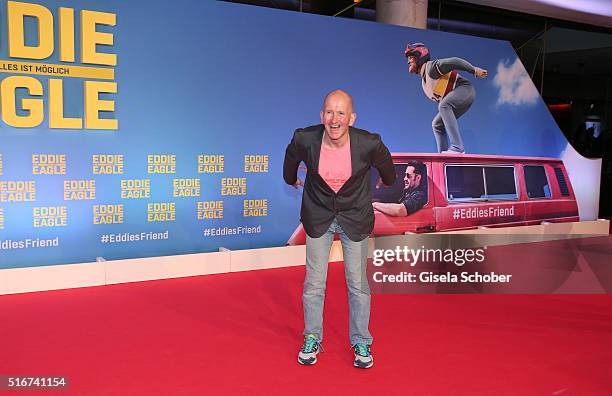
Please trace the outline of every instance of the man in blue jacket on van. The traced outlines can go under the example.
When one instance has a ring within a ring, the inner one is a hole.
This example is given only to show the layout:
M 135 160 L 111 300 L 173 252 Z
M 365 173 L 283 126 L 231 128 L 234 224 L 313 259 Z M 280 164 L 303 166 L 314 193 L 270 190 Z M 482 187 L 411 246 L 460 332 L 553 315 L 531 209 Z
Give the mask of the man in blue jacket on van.
M 418 161 L 410 161 L 406 166 L 404 180 L 404 189 L 402 197 L 398 203 L 373 202 L 372 205 L 377 210 L 388 215 L 397 217 L 406 216 L 415 212 L 422 208 L 427 203 L 428 197 L 428 190 L 426 170 L 425 164 Z

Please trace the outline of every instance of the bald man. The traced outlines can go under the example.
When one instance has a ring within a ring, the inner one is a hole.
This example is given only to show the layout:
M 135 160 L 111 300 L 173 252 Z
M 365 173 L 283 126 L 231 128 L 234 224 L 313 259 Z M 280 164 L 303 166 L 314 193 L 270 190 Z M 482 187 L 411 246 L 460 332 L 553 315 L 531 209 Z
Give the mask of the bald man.
M 370 173 L 372 165 L 378 170 L 384 184 L 393 185 L 396 175 L 390 154 L 379 135 L 352 127 L 356 119 L 351 96 L 342 90 L 335 90 L 326 95 L 320 114 L 321 124 L 296 130 L 286 150 L 284 162 L 284 181 L 296 188 L 303 186 L 301 218 L 306 234 L 306 274 L 302 296 L 304 315 L 304 341 L 298 355 L 298 363 L 305 365 L 315 365 L 323 337 L 323 306 L 330 249 L 335 235 L 339 236 L 342 245 L 349 304 L 349 341 L 354 350 L 354 367 L 369 368 L 374 364 L 370 348 L 372 337 L 369 331 L 370 303 L 370 291 L 366 276 L 368 237 L 374 225 L 374 218 L 370 185 Z M 307 166 L 307 175 L 304 184 L 297 176 L 298 165 L 303 161 Z

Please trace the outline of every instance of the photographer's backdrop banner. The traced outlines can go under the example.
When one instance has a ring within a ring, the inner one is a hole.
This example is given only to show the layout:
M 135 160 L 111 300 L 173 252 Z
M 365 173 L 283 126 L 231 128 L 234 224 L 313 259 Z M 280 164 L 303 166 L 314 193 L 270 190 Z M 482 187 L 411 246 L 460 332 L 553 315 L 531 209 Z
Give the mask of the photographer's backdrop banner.
M 283 246 L 298 224 L 301 193 L 281 180 L 284 151 L 296 128 L 317 124 L 324 95 L 337 87 L 353 94 L 357 127 L 378 133 L 392 152 L 434 153 L 437 149 L 431 127 L 438 106 L 424 95 L 419 76 L 409 75 L 404 50 L 407 43 L 422 42 L 430 48 L 432 59 L 459 57 L 489 71 L 486 80 L 459 72 L 475 86 L 476 98 L 470 110 L 458 120 L 468 153 L 563 158 L 578 197 L 582 220 L 596 217 L 599 163 L 586 161 L 575 153 L 555 123 L 523 65 L 508 42 L 454 34 L 211 1 L 53 1 L 21 2 L 0 0 L 0 268 L 10 268 L 130 258 L 217 251 L 221 247 L 237 249 Z

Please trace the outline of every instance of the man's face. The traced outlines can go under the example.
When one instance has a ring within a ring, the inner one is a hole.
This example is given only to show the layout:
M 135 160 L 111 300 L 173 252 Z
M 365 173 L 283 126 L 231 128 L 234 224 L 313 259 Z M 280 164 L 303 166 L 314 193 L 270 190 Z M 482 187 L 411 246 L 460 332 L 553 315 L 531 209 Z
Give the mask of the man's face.
M 416 58 L 413 56 L 411 56 L 409 57 L 408 58 L 409 72 L 414 73 L 418 73 L 418 67 L 416 62 Z
M 337 92 L 329 95 L 325 101 L 323 108 L 320 114 L 322 123 L 329 138 L 334 142 L 342 142 L 348 138 L 348 134 L 349 126 L 353 126 L 356 116 L 354 112 L 353 114 L 351 99 L 345 94 L 341 92 Z
M 407 166 L 405 173 L 404 182 L 404 189 L 409 190 L 407 189 L 412 189 L 417 188 L 420 184 L 421 179 L 421 175 L 415 173 L 415 167 L 411 166 Z

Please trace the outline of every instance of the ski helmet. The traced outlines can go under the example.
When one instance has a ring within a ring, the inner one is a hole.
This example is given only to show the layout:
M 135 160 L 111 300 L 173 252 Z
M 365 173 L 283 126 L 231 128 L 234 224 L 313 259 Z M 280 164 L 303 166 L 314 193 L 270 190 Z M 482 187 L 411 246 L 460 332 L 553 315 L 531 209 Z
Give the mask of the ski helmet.
M 408 43 L 406 47 L 405 52 L 405 57 L 414 57 L 417 65 L 419 68 L 426 62 L 430 60 L 430 56 L 429 49 L 422 43 L 416 43 L 412 44 Z

